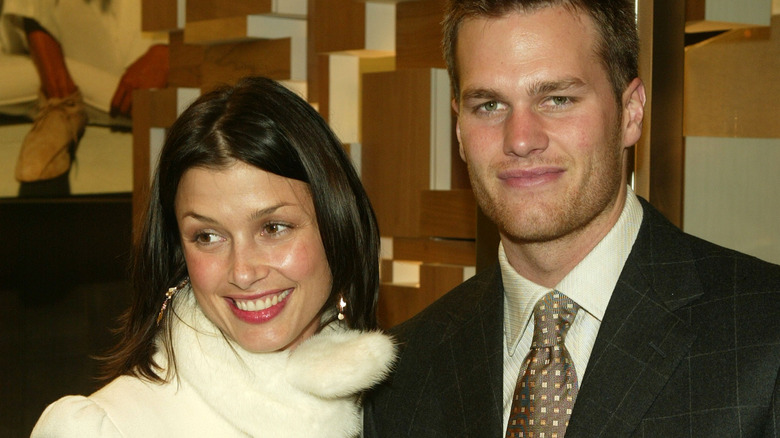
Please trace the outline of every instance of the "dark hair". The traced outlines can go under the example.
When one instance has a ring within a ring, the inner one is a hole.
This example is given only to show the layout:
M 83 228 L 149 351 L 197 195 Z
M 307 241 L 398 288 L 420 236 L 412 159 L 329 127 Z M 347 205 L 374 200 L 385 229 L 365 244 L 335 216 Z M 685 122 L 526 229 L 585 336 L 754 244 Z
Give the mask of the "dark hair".
M 353 329 L 369 330 L 377 328 L 376 309 L 379 284 L 379 235 L 375 215 L 359 178 L 340 141 L 313 107 L 295 93 L 273 80 L 259 77 L 241 79 L 235 86 L 221 88 L 203 95 L 184 111 L 169 130 L 154 177 L 142 230 L 136 242 L 132 270 L 134 297 L 131 307 L 123 317 L 122 340 L 106 360 L 106 380 L 128 373 L 160 382 L 152 357 L 156 350 L 155 339 L 160 336 L 171 360 L 170 318 L 174 312 L 168 311 L 158 327 L 156 320 L 168 289 L 188 277 L 174 210 L 174 201 L 180 180 L 187 170 L 195 167 L 224 168 L 237 160 L 278 175 L 308 183 L 319 229 L 332 276 L 331 293 L 322 310 L 335 307 L 340 293 L 349 305 L 344 310 L 346 323 Z
M 591 17 L 601 38 L 597 43 L 595 49 L 609 75 L 613 91 L 618 105 L 626 87 L 638 74 L 639 39 L 636 28 L 636 16 L 633 1 L 627 0 L 449 0 L 443 23 L 443 51 L 452 86 L 454 99 L 460 100 L 459 74 L 456 57 L 458 31 L 463 21 L 470 18 L 487 17 L 498 18 L 514 11 L 531 12 L 545 7 L 560 6 L 569 8 L 573 11 L 583 11 Z

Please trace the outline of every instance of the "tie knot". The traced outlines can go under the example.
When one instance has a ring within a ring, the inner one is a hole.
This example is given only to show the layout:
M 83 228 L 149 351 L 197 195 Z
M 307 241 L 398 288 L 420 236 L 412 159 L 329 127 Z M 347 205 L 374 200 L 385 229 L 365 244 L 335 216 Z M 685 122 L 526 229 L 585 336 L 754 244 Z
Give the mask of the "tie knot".
M 534 308 L 534 329 L 532 347 L 536 348 L 541 347 L 551 347 L 557 344 L 562 344 L 567 331 L 574 320 L 579 307 L 575 302 L 560 292 L 554 290 L 543 296 L 536 304 Z

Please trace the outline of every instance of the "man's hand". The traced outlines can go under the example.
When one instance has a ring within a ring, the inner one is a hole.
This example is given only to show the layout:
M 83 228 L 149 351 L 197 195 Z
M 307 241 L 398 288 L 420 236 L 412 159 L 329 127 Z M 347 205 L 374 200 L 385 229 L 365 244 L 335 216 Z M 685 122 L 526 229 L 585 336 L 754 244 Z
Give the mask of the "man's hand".
M 167 84 L 169 69 L 169 49 L 167 45 L 159 44 L 150 47 L 148 51 L 127 68 L 118 85 L 111 102 L 111 116 L 114 117 L 120 114 L 129 116 L 132 106 L 132 92 L 137 89 L 164 88 Z

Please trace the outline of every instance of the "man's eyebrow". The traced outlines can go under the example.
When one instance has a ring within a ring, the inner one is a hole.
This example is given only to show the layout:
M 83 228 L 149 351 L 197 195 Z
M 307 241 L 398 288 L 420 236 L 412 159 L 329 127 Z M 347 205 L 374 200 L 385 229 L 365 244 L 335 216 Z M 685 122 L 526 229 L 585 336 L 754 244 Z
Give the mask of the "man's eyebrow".
M 550 81 L 538 81 L 530 84 L 527 90 L 529 95 L 534 96 L 542 95 L 566 90 L 577 87 L 583 86 L 585 84 L 582 80 L 575 78 L 570 78 L 568 79 Z
M 477 88 L 473 89 L 469 89 L 462 91 L 461 98 L 465 100 L 468 99 L 491 100 L 500 100 L 500 94 L 498 91 L 488 88 Z
M 559 80 L 543 80 L 537 81 L 528 85 L 527 90 L 528 95 L 532 96 L 536 96 L 548 94 L 556 92 L 560 92 L 574 88 L 584 86 L 585 82 L 577 78 L 567 78 Z M 463 100 L 475 99 L 476 100 L 493 100 L 502 101 L 502 93 L 495 89 L 491 88 L 474 88 L 472 89 L 466 89 L 462 91 L 461 98 Z

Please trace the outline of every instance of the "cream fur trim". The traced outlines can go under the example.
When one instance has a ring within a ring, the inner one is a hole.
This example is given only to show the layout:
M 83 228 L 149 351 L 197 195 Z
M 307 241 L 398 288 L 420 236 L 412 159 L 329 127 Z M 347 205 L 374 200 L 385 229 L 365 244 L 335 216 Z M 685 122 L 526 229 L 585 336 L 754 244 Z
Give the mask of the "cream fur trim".
M 182 291 L 176 301 L 175 311 L 179 318 L 173 318 L 173 341 L 177 365 L 176 373 L 182 385 L 189 385 L 220 415 L 249 436 L 278 437 L 354 437 L 359 435 L 361 427 L 360 410 L 356 403 L 358 394 L 377 383 L 386 376 L 395 356 L 395 348 L 390 338 L 378 332 L 359 332 L 331 326 L 304 342 L 292 353 L 285 351 L 261 354 L 247 352 L 233 342 L 227 341 L 218 328 L 205 317 L 189 288 Z
M 319 334 L 302 343 L 290 356 L 287 365 L 286 376 L 291 385 L 318 397 L 331 398 L 346 397 L 369 388 L 385 378 L 390 370 L 391 363 L 395 356 L 395 347 L 386 335 L 379 332 L 361 332 L 328 327 Z

